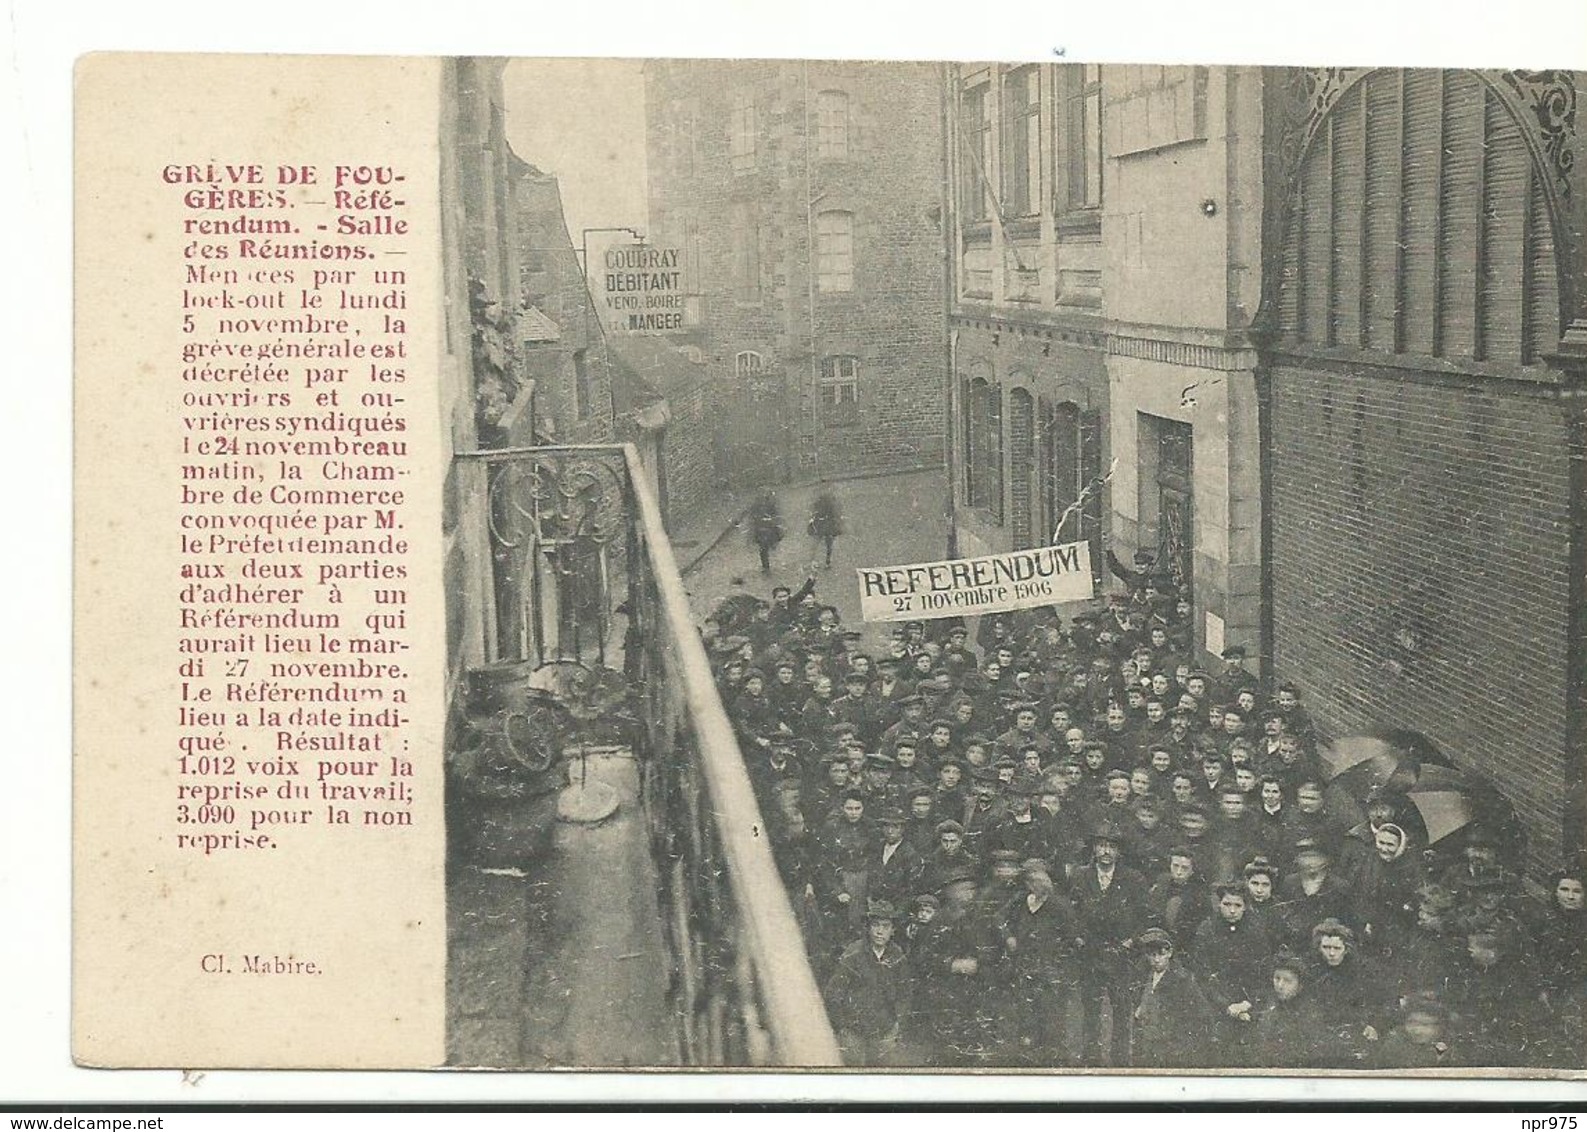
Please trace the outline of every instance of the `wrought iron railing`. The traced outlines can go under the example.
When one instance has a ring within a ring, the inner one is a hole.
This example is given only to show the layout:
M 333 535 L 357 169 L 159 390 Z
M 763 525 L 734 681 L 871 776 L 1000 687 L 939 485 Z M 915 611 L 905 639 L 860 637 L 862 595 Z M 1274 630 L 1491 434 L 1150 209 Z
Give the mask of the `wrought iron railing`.
M 649 476 L 632 444 L 505 449 L 460 455 L 459 473 L 473 479 L 462 486 L 488 498 L 488 584 L 483 585 L 488 662 L 590 660 L 602 668 L 619 666 L 630 688 L 651 849 L 660 879 L 659 910 L 673 963 L 671 991 L 682 1060 L 697 1065 L 838 1065 L 842 1062 L 792 907 L 769 846 L 759 808 L 697 630 Z

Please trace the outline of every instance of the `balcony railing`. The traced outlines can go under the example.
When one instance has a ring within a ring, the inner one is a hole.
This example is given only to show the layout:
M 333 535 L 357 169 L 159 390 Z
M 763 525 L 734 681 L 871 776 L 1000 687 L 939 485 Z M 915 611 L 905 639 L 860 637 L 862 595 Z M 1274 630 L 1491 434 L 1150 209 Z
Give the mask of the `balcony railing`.
M 640 766 L 650 846 L 660 881 L 658 908 L 672 959 L 671 999 L 684 1063 L 725 1066 L 830 1066 L 842 1063 L 788 895 L 767 843 L 759 808 L 694 621 L 652 485 L 632 444 L 505 449 L 460 455 L 461 487 L 487 500 L 487 547 L 481 548 L 489 579 L 483 587 L 487 661 L 539 664 L 576 660 L 623 672 L 634 724 L 628 733 Z

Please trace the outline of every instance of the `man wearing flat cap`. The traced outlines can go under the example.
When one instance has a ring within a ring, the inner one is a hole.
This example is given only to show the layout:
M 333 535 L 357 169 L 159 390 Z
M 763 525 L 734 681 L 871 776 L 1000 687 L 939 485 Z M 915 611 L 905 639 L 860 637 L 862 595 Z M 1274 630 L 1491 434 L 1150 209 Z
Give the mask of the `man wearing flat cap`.
M 1211 692 L 1216 703 L 1233 704 L 1242 690 L 1259 691 L 1259 680 L 1245 668 L 1247 649 L 1241 645 L 1231 645 L 1222 650 L 1223 670 Z
M 831 926 L 831 940 L 840 944 L 850 929 L 860 923 L 868 887 L 869 850 L 874 836 L 873 825 L 865 816 L 866 796 L 861 790 L 852 787 L 844 791 L 837 815 L 827 821 L 818 834 L 819 863 L 815 879 L 816 893 Z
M 961 864 L 943 868 L 938 875 L 940 908 L 933 921 L 934 931 L 926 938 L 913 965 L 919 974 L 918 994 L 922 1019 L 933 1036 L 924 1062 L 943 1067 L 984 1064 L 995 1048 L 996 1017 L 986 998 L 989 979 L 1002 950 L 993 927 L 975 916 L 976 872 Z
M 900 906 L 920 890 L 925 861 L 919 851 L 904 838 L 907 822 L 906 812 L 897 808 L 886 808 L 879 815 L 880 841 L 869 851 L 867 873 L 870 893 L 879 899 L 890 901 Z
M 825 989 L 825 1001 L 846 1066 L 873 1066 L 890 1064 L 895 1060 L 901 1025 L 909 1009 L 911 978 L 904 952 L 895 941 L 897 910 L 890 902 L 873 900 L 868 902 L 864 915 L 865 935 L 846 946 Z
M 1012 713 L 1013 725 L 998 736 L 994 743 L 998 754 L 1018 758 L 1019 752 L 1023 747 L 1034 745 L 1042 751 L 1044 757 L 1053 752 L 1053 744 L 1051 739 L 1038 730 L 1039 705 L 1029 698 L 1012 701 L 1009 706 Z
M 851 725 L 857 738 L 866 745 L 873 745 L 878 739 L 881 731 L 880 720 L 880 705 L 868 691 L 870 683 L 864 674 L 850 670 L 843 675 L 844 694 L 832 700 L 831 709 L 836 718 Z
M 880 740 L 881 749 L 890 749 L 899 737 L 906 734 L 919 740 L 924 737 L 926 714 L 926 700 L 917 692 L 911 692 L 896 700 L 895 705 L 900 713 L 898 720 L 883 731 Z
M 745 755 L 750 779 L 763 813 L 773 808 L 771 803 L 784 782 L 796 787 L 801 785 L 804 772 L 800 762 L 800 751 L 804 745 L 802 741 L 785 738 L 772 740 L 765 752 L 757 756 Z
M 893 780 L 896 769 L 896 761 L 892 755 L 884 752 L 869 752 L 864 755 L 863 772 L 861 787 L 865 794 L 867 803 L 875 814 L 896 808 L 902 809 L 907 803 L 904 792 L 895 785 Z
M 832 679 L 823 673 L 816 676 L 810 683 L 810 696 L 801 710 L 799 721 L 795 728 L 798 733 L 810 737 L 825 736 L 833 725 L 841 721 L 833 709 L 834 691 Z
M 945 662 L 952 660 L 964 666 L 966 671 L 973 671 L 979 667 L 980 658 L 967 643 L 968 633 L 962 625 L 949 629 L 943 651 L 943 658 Z
M 1133 1033 L 1131 1065 L 1148 1068 L 1195 1068 L 1207 1066 L 1211 1031 L 1217 1012 L 1195 975 L 1177 959 L 1173 937 L 1161 927 L 1151 927 L 1138 937 L 1135 948 L 1145 966 L 1143 985 L 1132 1013 Z

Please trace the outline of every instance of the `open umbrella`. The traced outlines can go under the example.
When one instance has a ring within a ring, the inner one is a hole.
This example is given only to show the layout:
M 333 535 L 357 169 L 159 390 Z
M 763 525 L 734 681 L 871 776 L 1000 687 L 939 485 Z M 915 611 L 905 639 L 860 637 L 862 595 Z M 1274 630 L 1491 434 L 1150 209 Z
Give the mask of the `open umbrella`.
M 1422 845 L 1433 846 L 1478 820 L 1504 830 L 1515 825 L 1514 811 L 1500 792 L 1482 776 L 1455 768 L 1432 741 L 1414 731 L 1382 730 L 1369 734 L 1342 738 L 1320 751 L 1330 811 L 1347 822 L 1353 819 L 1364 823 L 1366 803 L 1379 796 L 1398 808 L 1396 819 Z
M 1476 817 L 1476 808 L 1470 795 L 1461 791 L 1445 789 L 1426 789 L 1414 787 L 1403 795 L 1420 817 L 1426 832 L 1426 844 L 1432 845 L 1470 824 Z
M 1361 735 L 1343 737 L 1322 747 L 1319 753 L 1325 778 L 1332 781 L 1346 774 L 1364 792 L 1402 788 L 1418 780 L 1420 771 L 1429 766 L 1453 769 L 1450 762 L 1430 740 L 1416 732 L 1401 730 L 1381 730 Z

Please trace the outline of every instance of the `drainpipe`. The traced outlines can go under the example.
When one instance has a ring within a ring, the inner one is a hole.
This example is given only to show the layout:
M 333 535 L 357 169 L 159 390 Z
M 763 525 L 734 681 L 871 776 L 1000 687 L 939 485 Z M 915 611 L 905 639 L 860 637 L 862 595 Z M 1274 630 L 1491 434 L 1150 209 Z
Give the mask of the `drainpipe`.
M 813 197 L 812 151 L 814 141 L 811 131 L 810 94 L 808 62 L 802 62 L 801 69 L 804 127 L 804 191 L 807 246 L 805 261 L 808 323 L 808 348 L 810 356 L 810 378 L 809 397 L 813 438 L 814 478 L 819 482 L 821 478 L 821 453 L 824 437 L 821 423 L 820 362 L 817 351 L 815 265 L 817 256 L 813 218 L 813 208 L 817 198 Z
M 955 408 L 955 345 L 952 321 L 956 291 L 957 246 L 956 229 L 952 216 L 950 90 L 951 63 L 939 63 L 939 103 L 941 170 L 939 190 L 939 221 L 942 229 L 943 275 L 943 339 L 945 372 L 944 421 L 945 516 L 947 521 L 947 559 L 959 557 L 956 526 L 956 464 L 955 423 L 958 418 Z

